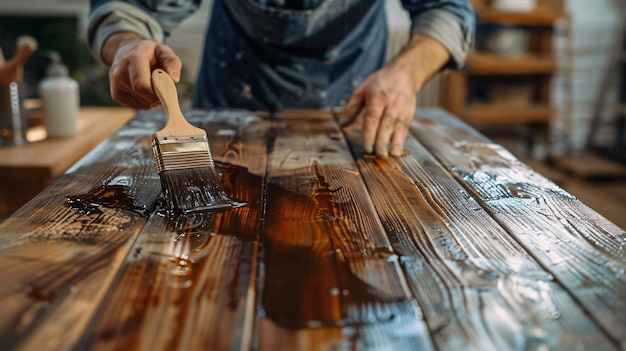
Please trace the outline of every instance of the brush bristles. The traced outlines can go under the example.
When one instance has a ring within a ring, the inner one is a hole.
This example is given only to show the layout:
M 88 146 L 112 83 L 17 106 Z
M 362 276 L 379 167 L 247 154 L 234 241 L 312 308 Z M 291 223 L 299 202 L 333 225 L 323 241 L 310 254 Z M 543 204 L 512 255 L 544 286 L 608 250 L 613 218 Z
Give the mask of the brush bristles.
M 192 136 L 170 137 L 154 137 L 152 140 L 152 145 L 158 172 L 169 170 L 176 170 L 193 168 L 210 167 L 214 167 L 214 162 L 209 149 L 208 140 L 206 135 L 190 135 Z
M 221 180 L 219 175 L 214 167 L 203 167 L 201 168 L 196 168 L 176 170 L 166 170 L 160 173 L 160 178 L 164 195 L 169 208 L 175 211 L 184 213 L 224 208 L 234 207 L 235 203 L 227 195 L 224 191 L 221 185 Z
M 158 172 L 161 180 L 162 189 L 168 208 L 176 212 L 185 213 L 244 206 L 245 202 L 235 201 L 229 198 L 223 189 L 220 177 L 214 166 L 214 162 L 209 149 L 208 140 L 206 135 L 199 135 L 176 137 L 153 137 L 152 142 L 153 150 Z

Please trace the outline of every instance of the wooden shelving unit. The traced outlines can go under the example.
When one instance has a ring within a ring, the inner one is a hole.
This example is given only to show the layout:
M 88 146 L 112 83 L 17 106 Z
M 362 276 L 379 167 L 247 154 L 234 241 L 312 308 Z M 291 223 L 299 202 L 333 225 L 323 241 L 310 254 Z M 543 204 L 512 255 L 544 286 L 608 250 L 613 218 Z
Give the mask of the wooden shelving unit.
M 475 103 L 467 106 L 466 111 L 466 120 L 470 122 L 485 123 L 522 123 L 526 122 L 535 123 L 549 123 L 555 112 L 551 106 L 540 104 L 523 106 L 522 108 L 512 108 L 511 106 L 495 104 L 489 104 Z
M 479 17 L 480 23 L 485 24 L 520 25 L 535 26 L 550 26 L 563 15 L 552 7 L 542 7 L 542 4 L 538 4 L 538 6 L 533 12 L 508 12 L 489 9 L 488 7 L 478 8 L 479 12 Z
M 557 68 L 557 63 L 554 57 L 544 54 L 526 54 L 509 57 L 506 57 L 490 54 L 486 52 L 475 51 L 468 56 L 467 63 L 468 69 L 467 74 L 472 75 L 518 75 L 541 74 L 554 74 Z
M 441 86 L 440 104 L 452 113 L 473 124 L 498 124 L 509 125 L 513 123 L 523 124 L 529 127 L 531 133 L 524 133 L 524 137 L 531 136 L 545 141 L 549 140 L 549 128 L 556 111 L 550 102 L 551 84 L 552 78 L 558 71 L 558 63 L 553 53 L 553 37 L 555 24 L 566 17 L 563 0 L 541 0 L 532 12 L 508 12 L 491 9 L 488 0 L 474 0 L 473 4 L 477 13 L 477 47 L 469 54 L 465 71 L 444 73 Z M 506 53 L 490 51 L 478 44 L 489 35 L 504 29 L 513 29 L 519 33 L 525 34 L 525 47 L 523 52 Z M 507 95 L 501 93 L 506 87 L 511 93 Z M 517 87 L 520 98 L 515 97 Z

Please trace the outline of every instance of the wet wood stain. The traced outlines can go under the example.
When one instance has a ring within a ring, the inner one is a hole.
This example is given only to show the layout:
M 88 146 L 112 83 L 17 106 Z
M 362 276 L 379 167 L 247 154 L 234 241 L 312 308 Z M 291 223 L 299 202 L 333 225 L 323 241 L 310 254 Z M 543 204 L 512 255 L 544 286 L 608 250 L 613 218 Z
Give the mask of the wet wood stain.
M 139 207 L 148 208 L 156 201 L 149 187 L 159 184 L 142 177 L 151 166 L 142 159 L 150 155 L 150 144 L 133 143 L 122 152 L 84 159 L 75 167 L 76 171 L 60 177 L 36 199 L 30 202 L 2 224 L 0 239 L 0 266 L 3 272 L 1 280 L 13 283 L 0 287 L 2 306 L 0 316 L 0 349 L 37 349 L 44 345 L 50 349 L 62 349 L 75 344 L 85 330 L 130 248 L 130 244 L 145 224 L 146 218 L 133 211 L 105 207 L 94 213 L 82 213 L 67 207 L 67 194 L 85 193 L 101 184 L 113 185 L 117 182 L 127 182 L 126 192 L 134 195 Z M 103 145 L 113 149 L 121 138 L 112 137 Z
M 291 328 L 306 326 L 335 326 L 383 322 L 391 320 L 402 309 L 395 305 L 409 299 L 403 279 L 398 273 L 398 263 L 376 254 L 380 250 L 389 251 L 389 244 L 367 198 L 364 186 L 354 163 L 348 161 L 344 140 L 334 123 L 324 121 L 288 126 L 279 132 L 273 150 L 281 150 L 271 154 L 267 191 L 267 208 L 264 223 L 263 240 L 265 271 L 265 280 L 263 306 L 268 317 Z M 350 216 L 358 212 L 360 217 Z
M 148 213 L 146 208 L 134 204 L 134 199 L 128 196 L 125 185 L 112 185 L 108 186 L 102 186 L 91 191 L 85 194 L 67 196 L 67 204 L 72 209 L 87 215 L 94 214 L 98 214 L 102 213 L 101 207 L 114 208 L 118 208 L 137 213 L 145 217 Z
M 471 130 L 436 110 L 417 120 L 406 143 L 407 154 L 387 160 L 363 157 L 359 128 L 340 129 L 333 119 L 322 114 L 305 121 L 285 117 L 269 120 L 244 111 L 188 111 L 189 121 L 206 129 L 225 193 L 249 204 L 240 208 L 182 215 L 167 212 L 159 198 L 160 186 L 149 144 L 151 132 L 160 128 L 165 118 L 160 112 L 141 114 L 19 212 L 0 225 L 0 280 L 9 284 L 0 284 L 0 349 L 118 349 L 149 350 L 385 350 L 618 349 L 623 343 L 624 247 L 626 234 Z

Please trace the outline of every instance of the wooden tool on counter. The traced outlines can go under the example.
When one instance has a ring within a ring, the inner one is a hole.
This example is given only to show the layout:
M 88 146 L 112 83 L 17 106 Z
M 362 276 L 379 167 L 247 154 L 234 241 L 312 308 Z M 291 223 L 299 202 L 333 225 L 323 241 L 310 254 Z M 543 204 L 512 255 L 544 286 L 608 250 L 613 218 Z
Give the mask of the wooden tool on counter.
M 167 118 L 166 126 L 154 134 L 152 140 L 153 151 L 162 186 L 162 190 L 168 203 L 168 207 L 176 212 L 195 212 L 242 206 L 246 203 L 231 200 L 226 194 L 222 187 L 220 177 L 215 169 L 205 130 L 196 127 L 187 122 L 180 109 L 175 85 L 168 73 L 161 69 L 155 69 L 152 74 L 152 83 L 156 94 L 163 105 Z
M 32 36 L 24 35 L 17 38 L 17 47 L 15 55 L 9 60 L 5 62 L 3 55 L 0 55 L 0 84 L 6 84 L 13 82 L 21 83 L 23 79 L 23 74 L 24 62 L 37 50 L 37 41 Z

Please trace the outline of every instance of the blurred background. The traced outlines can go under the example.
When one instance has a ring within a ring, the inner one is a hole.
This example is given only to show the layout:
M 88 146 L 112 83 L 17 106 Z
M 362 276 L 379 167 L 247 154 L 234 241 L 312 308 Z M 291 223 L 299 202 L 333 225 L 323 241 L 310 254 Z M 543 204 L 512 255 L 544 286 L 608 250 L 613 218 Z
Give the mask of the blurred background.
M 418 96 L 420 107 L 441 107 L 468 122 L 496 142 L 502 144 L 522 160 L 622 227 L 626 227 L 626 143 L 626 92 L 624 63 L 626 59 L 625 34 L 626 1 L 619 0 L 472 0 L 478 19 L 476 45 L 464 70 L 440 73 L 427 84 Z M 109 95 L 107 68 L 92 57 L 85 43 L 86 21 L 90 2 L 83 0 L 23 0 L 0 3 L 0 47 L 7 59 L 14 55 L 17 37 L 25 34 L 33 36 L 38 41 L 38 49 L 24 64 L 24 93 L 34 110 L 40 108 L 37 86 L 44 76 L 52 51 L 59 53 L 71 76 L 79 83 L 81 106 L 115 106 Z M 212 2 L 204 0 L 200 10 L 182 24 L 167 41 L 184 61 L 183 77 L 179 90 L 183 105 L 188 104 L 201 56 L 201 48 Z M 407 40 L 409 21 L 398 0 L 387 0 L 389 30 L 389 56 L 394 55 Z

